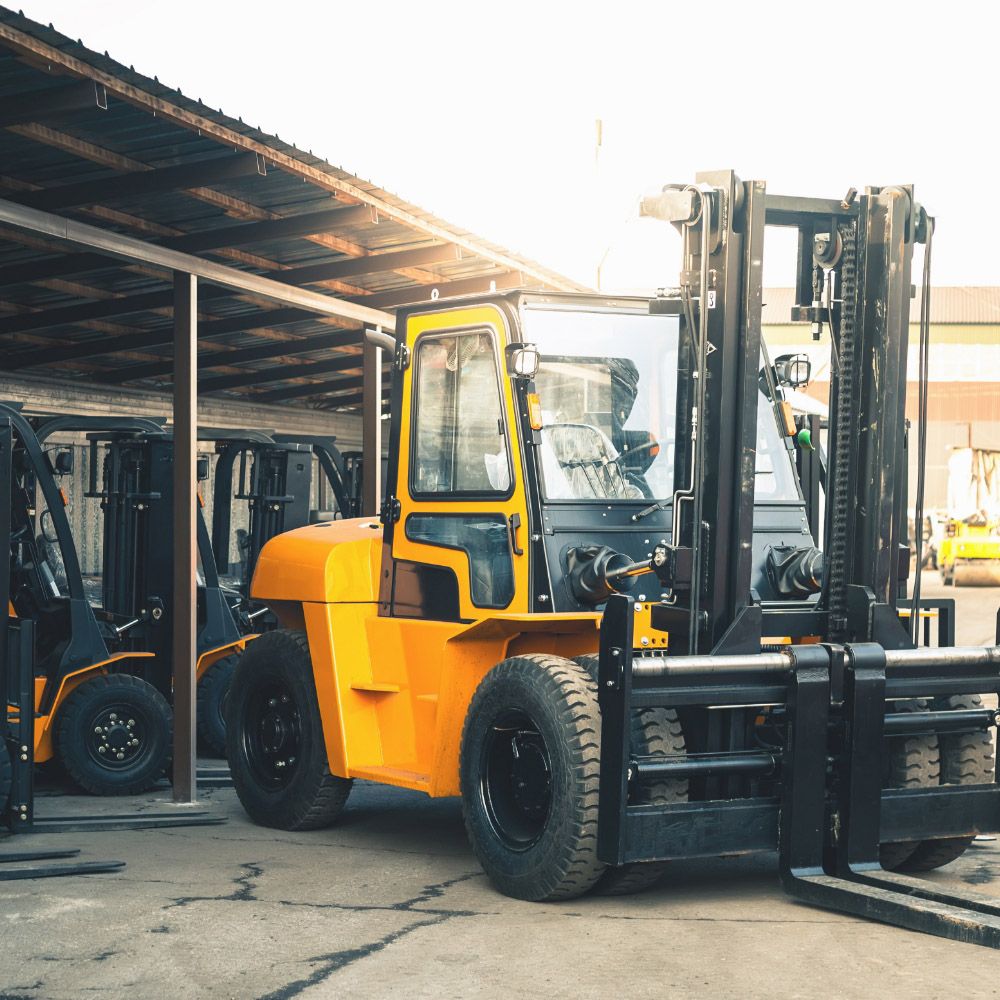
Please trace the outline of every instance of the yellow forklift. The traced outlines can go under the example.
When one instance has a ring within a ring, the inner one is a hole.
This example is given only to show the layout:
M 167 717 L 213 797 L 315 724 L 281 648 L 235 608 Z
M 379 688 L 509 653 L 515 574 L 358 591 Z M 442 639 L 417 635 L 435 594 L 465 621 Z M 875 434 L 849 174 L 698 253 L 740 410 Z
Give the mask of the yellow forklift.
M 12 441 L 8 530 L 8 619 L 34 622 L 34 763 L 57 760 L 78 786 L 94 795 L 134 794 L 148 789 L 165 774 L 171 751 L 170 575 L 169 568 L 171 441 L 158 423 L 140 418 L 58 417 L 31 421 L 15 406 L 0 404 L 0 416 L 11 425 Z M 67 499 L 57 480 L 72 471 L 72 452 L 45 447 L 54 434 L 89 431 L 91 452 L 90 494 L 102 500 L 104 525 L 102 593 L 98 599 L 87 592 L 66 510 Z M 241 651 L 250 637 L 241 632 L 218 581 L 206 526 L 199 518 L 199 546 L 202 578 L 199 590 L 198 677 L 203 680 L 218 662 Z
M 235 670 L 227 707 L 227 748 L 236 791 L 257 823 L 294 831 L 330 825 L 341 814 L 355 778 L 418 790 L 433 796 L 459 796 L 475 855 L 499 891 L 526 900 L 560 900 L 592 891 L 633 892 L 666 877 L 674 860 L 777 850 L 783 887 L 798 900 L 938 934 L 1000 947 L 1000 906 L 899 874 L 936 868 L 963 854 L 977 833 L 1000 830 L 1000 807 L 991 737 L 997 716 L 979 698 L 1000 691 L 1000 648 L 917 647 L 919 617 L 899 614 L 907 587 L 904 404 L 911 260 L 916 243 L 929 243 L 933 225 L 908 188 L 871 188 L 836 199 L 782 197 L 720 170 L 644 202 L 646 213 L 673 223 L 685 238 L 680 289 L 653 299 L 513 292 L 416 306 L 398 314 L 396 339 L 371 333 L 395 358 L 389 464 L 382 515 L 306 527 L 271 539 L 259 557 L 251 593 L 274 611 L 282 626 L 252 643 Z M 796 425 L 782 391 L 809 381 L 807 357 L 768 358 L 760 333 L 763 234 L 767 224 L 792 228 L 799 238 L 795 317 L 830 335 L 838 360 L 833 379 L 821 550 L 795 474 Z M 919 557 L 909 599 L 921 608 Z M 921 354 L 929 326 L 921 303 Z

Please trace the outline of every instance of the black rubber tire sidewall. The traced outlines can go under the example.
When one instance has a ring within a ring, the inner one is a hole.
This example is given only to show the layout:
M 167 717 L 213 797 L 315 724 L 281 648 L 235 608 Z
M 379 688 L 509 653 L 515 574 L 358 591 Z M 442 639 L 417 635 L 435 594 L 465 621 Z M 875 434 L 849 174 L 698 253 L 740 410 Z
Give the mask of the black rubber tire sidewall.
M 641 756 L 659 754 L 681 755 L 687 752 L 676 710 L 657 707 L 632 710 L 630 742 L 633 753 Z M 608 866 L 594 887 L 594 894 L 607 896 L 630 895 L 647 890 L 658 884 L 671 871 L 671 862 L 667 861 L 630 862 L 620 866 Z M 666 781 L 639 785 L 630 795 L 630 804 L 664 805 L 688 801 L 688 782 L 685 778 Z M 587 670 L 596 686 L 598 682 L 599 660 L 598 654 L 588 654 L 574 658 Z
M 995 762 L 992 741 L 988 733 L 967 733 L 963 734 L 942 734 L 939 738 L 941 762 L 940 779 L 941 785 L 992 784 L 995 779 Z M 957 837 L 922 841 L 901 867 L 901 871 L 920 872 L 936 870 L 958 859 L 974 843 L 975 837 Z M 935 699 L 931 707 L 936 710 L 974 710 L 983 708 L 980 695 L 960 695 Z
M 473 850 L 496 887 L 507 896 L 534 901 L 576 898 L 591 889 L 605 868 L 598 860 L 596 846 L 600 732 L 596 688 L 584 669 L 575 662 L 547 654 L 533 654 L 506 659 L 491 670 L 477 688 L 466 717 L 461 744 L 460 781 L 465 824 Z M 482 756 L 485 736 L 495 721 L 512 711 L 524 712 L 536 725 L 549 755 L 551 797 L 548 818 L 537 840 L 524 850 L 513 850 L 497 835 L 488 816 L 481 791 Z
M 248 644 L 234 671 L 226 704 L 226 751 L 236 792 L 247 814 L 258 825 L 287 830 L 318 829 L 335 821 L 347 799 L 352 781 L 330 773 L 306 635 L 300 632 L 277 630 L 265 634 Z M 275 677 L 288 687 L 298 709 L 300 732 L 299 756 L 289 783 L 279 788 L 268 788 L 257 779 L 249 761 L 243 736 L 249 702 L 257 686 Z
M 226 750 L 224 706 L 234 671 L 239 660 L 239 654 L 233 654 L 219 660 L 207 669 L 199 681 L 197 692 L 197 728 L 200 747 L 205 753 L 215 757 L 225 758 Z
M 55 739 L 56 753 L 62 766 L 74 783 L 91 794 L 112 796 L 137 794 L 149 790 L 165 774 L 171 755 L 173 716 L 169 704 L 160 692 L 146 681 L 129 674 L 120 673 L 95 677 L 82 683 L 71 693 L 58 711 Z M 85 742 L 90 739 L 92 721 L 104 706 L 116 703 L 129 704 L 143 717 L 147 745 L 143 756 L 131 767 L 120 770 L 104 768 L 91 758 Z
M 939 784 L 940 772 L 940 750 L 937 735 L 919 735 L 910 737 L 887 737 L 884 742 L 886 755 L 882 787 L 893 788 L 935 787 Z M 880 845 L 880 864 L 887 870 L 894 871 L 903 869 L 910 858 L 920 845 L 919 841 L 884 843 Z M 886 712 L 914 712 L 927 710 L 928 706 L 926 700 L 910 699 L 886 704 Z

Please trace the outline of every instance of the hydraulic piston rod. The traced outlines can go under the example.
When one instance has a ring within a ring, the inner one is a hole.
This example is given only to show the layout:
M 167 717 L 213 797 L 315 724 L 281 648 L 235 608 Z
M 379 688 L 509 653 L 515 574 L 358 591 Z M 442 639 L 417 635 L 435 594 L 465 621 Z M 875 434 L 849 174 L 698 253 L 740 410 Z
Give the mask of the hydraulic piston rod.
M 1000 646 L 971 646 L 967 647 L 923 647 L 916 649 L 885 649 L 885 663 L 888 671 L 895 667 L 925 666 L 931 668 L 943 666 L 980 667 L 994 665 L 1000 667 Z

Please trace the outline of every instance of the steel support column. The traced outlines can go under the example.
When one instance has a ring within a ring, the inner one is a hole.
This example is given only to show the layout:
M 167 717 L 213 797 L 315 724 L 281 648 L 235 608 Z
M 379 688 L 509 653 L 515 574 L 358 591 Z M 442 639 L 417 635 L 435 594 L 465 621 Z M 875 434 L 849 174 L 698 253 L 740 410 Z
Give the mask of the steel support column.
M 196 533 L 197 336 L 197 277 L 180 271 L 174 274 L 174 372 L 173 417 L 174 452 L 173 623 L 172 663 L 174 704 L 173 795 L 175 803 L 190 803 L 196 800 L 196 622 L 197 601 L 196 564 L 197 556 Z
M 364 344 L 363 363 L 362 443 L 363 467 L 363 485 L 362 516 L 378 516 L 381 499 L 381 456 L 382 452 L 381 431 L 382 399 L 382 349 L 366 340 Z

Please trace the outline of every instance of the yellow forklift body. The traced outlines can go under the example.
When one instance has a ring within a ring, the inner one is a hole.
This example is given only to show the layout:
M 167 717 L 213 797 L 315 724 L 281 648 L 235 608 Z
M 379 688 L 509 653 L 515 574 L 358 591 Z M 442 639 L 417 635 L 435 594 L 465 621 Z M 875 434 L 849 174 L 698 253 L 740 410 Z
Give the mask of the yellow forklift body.
M 146 652 L 121 652 L 113 655 L 99 663 L 91 664 L 67 675 L 62 681 L 54 699 L 49 713 L 45 715 L 36 715 L 34 731 L 35 737 L 34 759 L 36 763 L 45 763 L 55 756 L 53 737 L 55 725 L 61 707 L 72 692 L 81 684 L 98 674 L 107 673 L 107 668 L 126 659 L 153 658 L 155 654 Z M 45 685 L 45 678 L 36 678 L 35 687 L 35 702 L 37 706 L 40 702 Z
M 512 472 L 509 495 L 501 500 L 443 499 L 411 494 L 401 485 L 411 483 L 409 448 L 398 455 L 402 514 L 393 542 L 392 558 L 453 570 L 458 585 L 459 621 L 441 621 L 379 613 L 381 577 L 392 569 L 383 565 L 382 525 L 368 518 L 335 521 L 287 532 L 269 541 L 260 555 L 252 586 L 253 597 L 269 604 L 285 627 L 306 630 L 329 763 L 332 773 L 421 790 L 433 796 L 458 795 L 460 735 L 472 694 L 486 673 L 501 660 L 521 652 L 550 652 L 569 657 L 597 651 L 599 613 L 529 614 L 529 567 L 526 553 L 514 556 L 512 599 L 503 609 L 478 607 L 473 598 L 469 558 L 465 551 L 407 537 L 406 517 L 423 514 L 518 515 L 524 525 L 528 520 L 514 398 L 509 378 L 499 379 L 503 423 Z M 449 336 L 475 331 L 489 337 L 500 363 L 509 338 L 506 320 L 495 304 L 478 304 L 413 315 L 407 322 L 406 343 L 413 354 L 422 335 Z M 404 379 L 399 433 L 403 442 L 411 440 L 413 378 Z
M 249 642 L 258 637 L 258 633 L 243 635 L 240 639 L 204 652 L 198 656 L 196 668 L 196 677 L 199 681 L 206 671 L 218 661 L 234 653 L 242 653 Z

